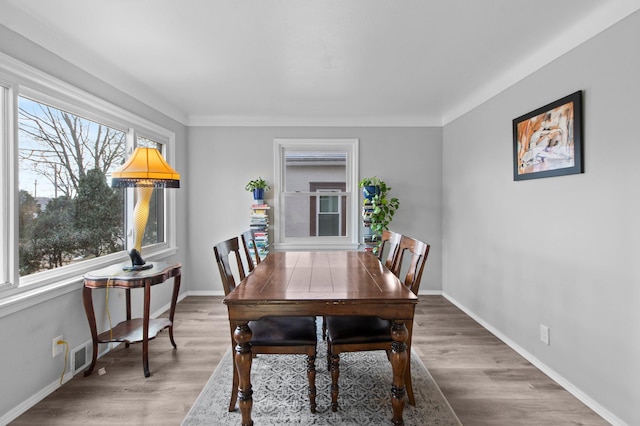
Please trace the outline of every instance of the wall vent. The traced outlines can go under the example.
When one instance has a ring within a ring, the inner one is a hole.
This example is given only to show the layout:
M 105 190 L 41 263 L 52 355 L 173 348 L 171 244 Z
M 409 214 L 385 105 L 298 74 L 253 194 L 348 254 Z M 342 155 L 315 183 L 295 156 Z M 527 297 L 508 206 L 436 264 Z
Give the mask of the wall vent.
M 79 372 L 83 370 L 88 367 L 90 355 L 89 354 L 89 349 L 90 343 L 85 343 L 85 344 L 76 348 L 72 351 L 71 362 L 71 371 L 74 376 Z

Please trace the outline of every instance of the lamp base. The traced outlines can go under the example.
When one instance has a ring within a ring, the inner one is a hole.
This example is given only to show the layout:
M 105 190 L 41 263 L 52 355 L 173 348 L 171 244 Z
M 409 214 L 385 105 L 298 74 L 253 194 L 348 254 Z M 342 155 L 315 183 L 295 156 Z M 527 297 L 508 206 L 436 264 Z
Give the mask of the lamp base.
M 141 256 L 140 252 L 136 249 L 132 249 L 129 253 L 131 259 L 132 265 L 130 266 L 124 266 L 123 269 L 125 271 L 137 271 L 150 269 L 154 266 L 151 263 L 147 264 Z
M 148 264 L 142 265 L 123 266 L 123 271 L 136 271 L 147 270 L 153 268 L 153 264 L 149 263 Z

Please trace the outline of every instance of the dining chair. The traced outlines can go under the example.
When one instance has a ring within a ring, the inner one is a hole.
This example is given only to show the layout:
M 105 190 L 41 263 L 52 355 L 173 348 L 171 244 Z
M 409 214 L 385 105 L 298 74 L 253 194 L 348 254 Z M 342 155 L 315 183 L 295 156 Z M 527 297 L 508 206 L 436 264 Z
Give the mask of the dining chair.
M 394 264 L 397 258 L 399 251 L 398 249 L 402 235 L 393 231 L 384 229 L 382 233 L 380 241 L 380 245 L 378 248 L 377 257 L 381 262 L 386 253 L 385 265 L 388 269 L 392 270 Z M 326 321 L 324 317 L 322 319 L 322 336 L 323 340 L 326 340 Z
M 389 359 L 393 341 L 391 337 L 392 321 L 373 316 L 328 316 L 325 321 L 327 329 L 327 367 L 331 372 L 332 385 L 331 390 L 331 410 L 337 412 L 339 388 L 338 384 L 339 374 L 339 359 L 341 353 L 346 352 L 381 350 L 385 350 Z M 402 235 L 398 249 L 398 254 L 391 270 L 413 293 L 417 295 L 430 246 L 418 240 Z M 408 324 L 407 352 L 408 358 L 404 376 L 405 386 L 410 404 L 416 406 L 411 377 L 411 346 L 413 324 Z M 404 278 L 400 278 L 400 273 L 404 273 Z
M 380 261 L 383 261 L 384 253 L 386 253 L 386 257 L 384 261 L 387 268 L 391 270 L 394 264 L 397 257 L 398 251 L 399 246 L 402 235 L 393 231 L 388 230 L 384 229 L 382 233 L 381 240 L 377 255 Z
M 255 239 L 255 235 L 251 229 L 250 229 L 241 233 L 241 237 L 243 244 L 244 250 L 249 272 L 252 272 L 257 264 L 259 264 L 261 261 Z
M 306 354 L 307 359 L 308 392 L 311 413 L 316 413 L 315 364 L 317 337 L 315 317 L 265 317 L 257 321 L 250 321 L 248 325 L 252 332 L 252 337 L 250 342 L 253 354 Z M 239 238 L 236 237 L 222 242 L 213 247 L 226 296 L 236 288 L 236 283 L 231 266 L 230 255 L 235 255 L 241 281 L 246 276 L 240 256 Z M 235 362 L 233 362 L 233 380 L 229 411 L 234 411 L 238 395 L 239 377 Z M 233 335 L 236 327 L 230 323 L 232 351 L 235 346 Z

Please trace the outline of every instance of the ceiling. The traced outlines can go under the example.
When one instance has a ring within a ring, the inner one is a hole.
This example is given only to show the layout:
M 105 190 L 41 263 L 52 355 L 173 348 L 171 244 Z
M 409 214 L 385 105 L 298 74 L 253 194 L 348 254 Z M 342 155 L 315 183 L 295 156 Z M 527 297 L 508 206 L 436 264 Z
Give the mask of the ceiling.
M 474 107 L 640 8 L 639 0 L 233 0 L 0 0 L 0 23 L 103 80 L 186 125 L 443 125 Z

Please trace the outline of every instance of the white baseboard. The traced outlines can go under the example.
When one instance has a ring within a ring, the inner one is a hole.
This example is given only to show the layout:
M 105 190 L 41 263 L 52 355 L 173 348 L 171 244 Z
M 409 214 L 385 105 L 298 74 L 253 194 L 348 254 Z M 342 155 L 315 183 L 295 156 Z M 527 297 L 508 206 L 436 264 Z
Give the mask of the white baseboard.
M 615 426 L 630 426 L 590 397 L 568 380 L 545 364 L 505 335 L 477 315 L 459 302 L 454 298 L 445 292 L 441 292 L 443 296 L 452 303 L 507 345 L 574 396 L 608 422 Z
M 187 297 L 188 296 L 225 296 L 224 291 L 220 290 L 216 291 L 190 291 L 186 292 Z

